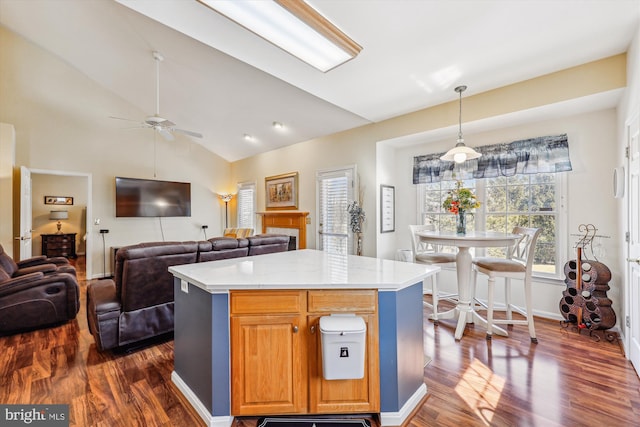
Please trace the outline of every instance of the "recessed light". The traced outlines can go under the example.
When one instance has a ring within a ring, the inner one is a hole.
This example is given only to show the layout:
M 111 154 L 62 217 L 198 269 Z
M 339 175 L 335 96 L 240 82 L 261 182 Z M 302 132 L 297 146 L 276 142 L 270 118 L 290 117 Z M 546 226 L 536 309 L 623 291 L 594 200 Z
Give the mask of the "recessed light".
M 247 141 L 253 141 L 254 139 L 254 137 L 252 135 L 244 133 L 243 138 Z
M 274 121 L 272 124 L 272 126 L 276 129 L 283 129 L 284 125 L 280 122 Z

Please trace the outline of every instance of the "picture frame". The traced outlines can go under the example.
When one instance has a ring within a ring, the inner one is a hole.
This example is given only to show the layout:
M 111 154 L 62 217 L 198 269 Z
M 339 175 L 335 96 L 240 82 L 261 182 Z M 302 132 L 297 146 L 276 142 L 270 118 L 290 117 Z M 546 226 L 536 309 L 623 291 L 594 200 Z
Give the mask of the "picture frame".
M 380 185 L 380 233 L 395 232 L 395 187 L 388 185 Z
M 74 199 L 73 197 L 63 196 L 44 196 L 44 204 L 47 205 L 73 205 L 74 203 Z
M 284 210 L 297 209 L 298 205 L 298 172 L 293 172 L 289 173 L 265 177 L 265 204 L 266 210 Z

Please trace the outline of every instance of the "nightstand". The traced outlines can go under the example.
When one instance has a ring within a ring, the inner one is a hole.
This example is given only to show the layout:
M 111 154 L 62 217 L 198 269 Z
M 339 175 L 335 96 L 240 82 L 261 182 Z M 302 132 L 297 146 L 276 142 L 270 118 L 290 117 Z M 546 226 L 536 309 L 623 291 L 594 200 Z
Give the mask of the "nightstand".
M 41 234 L 42 242 L 42 254 L 48 257 L 62 256 L 69 258 L 76 258 L 76 233 L 69 233 L 67 234 Z

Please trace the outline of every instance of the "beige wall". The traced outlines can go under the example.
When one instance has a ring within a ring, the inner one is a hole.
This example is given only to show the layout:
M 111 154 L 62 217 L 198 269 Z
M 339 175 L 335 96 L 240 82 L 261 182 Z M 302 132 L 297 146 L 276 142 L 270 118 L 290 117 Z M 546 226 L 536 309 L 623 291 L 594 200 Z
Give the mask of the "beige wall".
M 15 161 L 15 130 L 13 126 L 5 123 L 0 123 L 0 243 L 8 255 L 13 256 L 13 216 L 12 201 L 13 197 L 12 193 L 13 185 L 13 169 Z
M 209 225 L 208 236 L 221 235 L 224 218 L 224 211 L 214 193 L 229 188 L 230 164 L 181 135 L 172 143 L 158 137 L 154 150 L 154 133 L 148 130 L 123 130 L 121 122 L 107 118 L 111 115 L 127 117 L 144 117 L 148 112 L 138 110 L 55 57 L 4 28 L 0 28 L 0 122 L 13 124 L 16 132 L 16 166 L 25 166 L 31 169 L 89 174 L 92 178 L 92 216 L 90 224 L 98 217 L 102 223 L 87 230 L 88 236 L 94 242 L 91 256 L 94 275 L 102 275 L 103 266 L 102 239 L 98 229 L 109 229 L 110 233 L 106 235 L 106 247 L 149 241 L 168 240 L 195 240 L 204 236 L 200 225 Z M 115 176 L 191 182 L 192 202 L 192 216 L 188 218 L 165 218 L 161 220 L 144 218 L 115 218 Z

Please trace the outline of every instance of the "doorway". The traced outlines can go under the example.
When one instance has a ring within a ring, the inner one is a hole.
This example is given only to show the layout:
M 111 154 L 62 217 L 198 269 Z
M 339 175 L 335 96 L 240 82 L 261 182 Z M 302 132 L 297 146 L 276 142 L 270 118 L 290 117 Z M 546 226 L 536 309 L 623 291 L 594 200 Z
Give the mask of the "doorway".
M 71 257 L 70 261 L 76 266 L 79 278 L 83 276 L 90 280 L 92 276 L 92 256 L 91 219 L 92 193 L 91 174 L 62 171 L 31 169 L 31 206 L 33 251 L 32 255 L 42 254 L 42 235 L 58 233 L 65 233 L 74 234 L 77 257 Z M 59 212 L 64 211 L 68 219 L 60 221 L 50 220 L 54 215 L 50 212 Z M 66 199 L 66 205 L 51 204 L 51 197 Z

